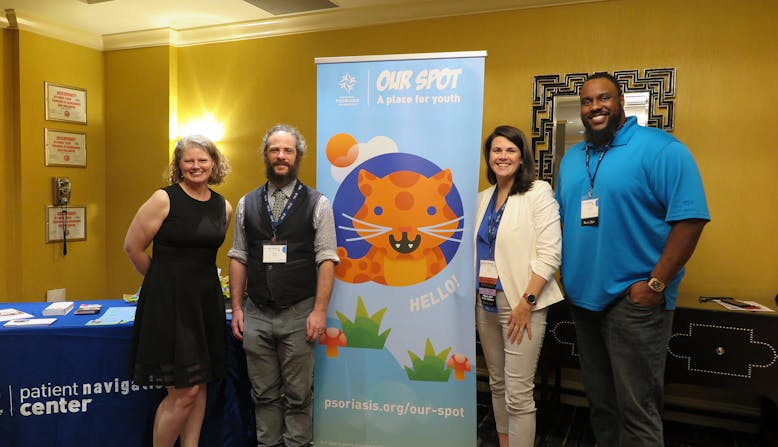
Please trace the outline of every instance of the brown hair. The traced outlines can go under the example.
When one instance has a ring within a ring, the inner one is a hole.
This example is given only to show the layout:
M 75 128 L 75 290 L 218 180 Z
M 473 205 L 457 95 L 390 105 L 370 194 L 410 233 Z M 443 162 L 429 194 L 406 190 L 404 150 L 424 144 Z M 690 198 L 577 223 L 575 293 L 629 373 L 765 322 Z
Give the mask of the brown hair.
M 501 136 L 507 139 L 517 146 L 521 153 L 521 164 L 514 175 L 514 181 L 509 194 L 524 193 L 530 189 L 536 177 L 534 156 L 524 133 L 520 130 L 512 126 L 506 125 L 502 125 L 496 127 L 492 133 L 486 138 L 483 148 L 483 155 L 486 162 L 487 172 L 487 179 L 493 186 L 497 181 L 496 175 L 489 165 L 489 159 L 492 141 L 497 137 Z

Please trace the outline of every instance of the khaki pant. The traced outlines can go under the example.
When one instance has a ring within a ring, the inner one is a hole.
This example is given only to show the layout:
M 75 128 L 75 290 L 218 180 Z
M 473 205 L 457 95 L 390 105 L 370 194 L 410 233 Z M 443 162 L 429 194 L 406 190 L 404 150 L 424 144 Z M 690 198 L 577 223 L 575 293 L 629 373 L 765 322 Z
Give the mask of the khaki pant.
M 492 394 L 492 404 L 498 433 L 508 434 L 510 447 L 530 447 L 534 445 L 536 426 L 536 409 L 534 399 L 534 378 L 546 329 L 547 308 L 533 311 L 531 317 L 532 340 L 525 333 L 521 343 L 511 343 L 507 335 L 507 327 L 510 314 L 510 307 L 503 292 L 497 292 L 497 313 L 484 311 L 479 302 L 476 307 L 477 327 L 489 375 L 490 386 Z

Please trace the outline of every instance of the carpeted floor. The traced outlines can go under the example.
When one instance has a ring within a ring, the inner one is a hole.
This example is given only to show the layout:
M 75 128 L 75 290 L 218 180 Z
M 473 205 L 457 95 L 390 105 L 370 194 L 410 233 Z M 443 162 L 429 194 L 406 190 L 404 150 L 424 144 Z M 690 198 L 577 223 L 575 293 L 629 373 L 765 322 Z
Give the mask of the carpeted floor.
M 538 404 L 536 447 L 592 447 L 596 445 L 589 425 L 587 408 L 561 404 L 544 404 Z M 665 443 L 667 447 L 765 447 L 773 444 L 757 434 L 739 432 L 722 428 L 705 427 L 684 423 L 665 421 Z M 489 398 L 479 393 L 478 412 L 478 440 L 477 447 L 497 447 L 498 443 Z

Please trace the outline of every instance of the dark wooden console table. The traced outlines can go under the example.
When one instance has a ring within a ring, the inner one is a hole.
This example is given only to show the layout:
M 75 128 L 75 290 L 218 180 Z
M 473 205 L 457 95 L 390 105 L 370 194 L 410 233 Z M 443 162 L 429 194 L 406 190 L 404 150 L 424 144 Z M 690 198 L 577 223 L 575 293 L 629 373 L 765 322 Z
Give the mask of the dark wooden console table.
M 762 408 L 762 426 L 774 446 L 778 446 L 775 430 L 776 423 L 775 406 L 778 401 L 778 312 L 729 311 L 715 302 L 699 303 L 697 298 L 681 297 L 674 316 L 673 331 L 669 344 L 666 373 L 666 384 L 676 383 L 739 391 L 769 399 Z M 549 313 L 546 335 L 538 369 L 539 380 L 549 389 L 560 388 L 560 371 L 564 368 L 579 369 L 574 323 L 570 317 L 567 303 L 563 302 L 553 306 Z

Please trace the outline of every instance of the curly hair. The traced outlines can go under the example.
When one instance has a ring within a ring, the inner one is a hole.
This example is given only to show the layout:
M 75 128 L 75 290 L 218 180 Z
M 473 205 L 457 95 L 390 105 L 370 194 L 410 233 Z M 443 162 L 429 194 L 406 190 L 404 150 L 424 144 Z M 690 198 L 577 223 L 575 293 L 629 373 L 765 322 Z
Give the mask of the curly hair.
M 307 147 L 307 144 L 305 139 L 299 130 L 293 126 L 288 124 L 276 124 L 267 131 L 262 140 L 263 144 L 263 154 L 267 154 L 268 148 L 268 139 L 274 134 L 278 132 L 286 132 L 294 136 L 296 141 L 295 148 L 298 159 L 302 158 Z
M 208 182 L 209 185 L 217 185 L 222 183 L 230 170 L 230 166 L 229 162 L 210 139 L 201 135 L 190 135 L 180 139 L 175 146 L 173 159 L 168 168 L 166 175 L 171 184 L 180 183 L 183 179 L 183 174 L 180 168 L 180 163 L 184 150 L 191 147 L 198 147 L 206 151 L 214 162 Z

